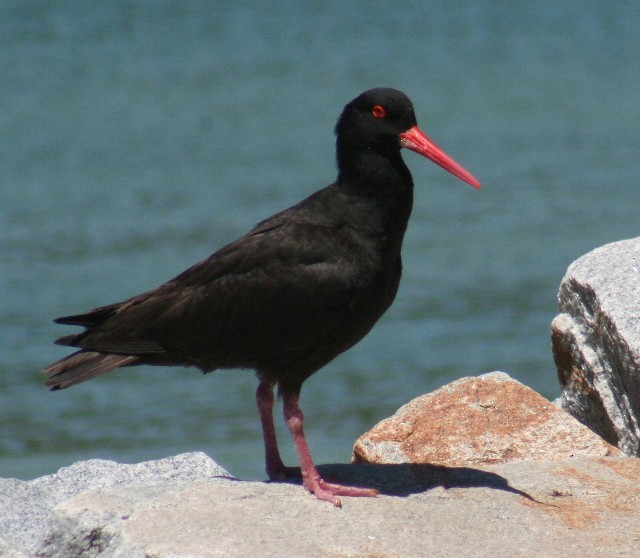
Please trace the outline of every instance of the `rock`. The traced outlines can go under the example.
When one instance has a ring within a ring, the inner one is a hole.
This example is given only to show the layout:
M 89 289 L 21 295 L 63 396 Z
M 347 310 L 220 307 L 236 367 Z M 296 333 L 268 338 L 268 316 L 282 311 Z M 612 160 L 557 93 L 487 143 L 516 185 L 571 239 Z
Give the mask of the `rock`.
M 29 557 L 18 550 L 12 545 L 1 539 L 0 540 L 0 557 L 5 558 L 27 558 Z
M 122 464 L 104 460 L 93 460 L 76 463 L 69 467 L 60 469 L 58 473 L 41 477 L 32 481 L 22 481 L 14 479 L 0 479 L 0 557 L 35 556 L 35 550 L 43 540 L 47 520 L 55 506 L 79 494 L 96 489 L 103 490 L 133 483 L 138 487 L 173 485 L 218 475 L 229 475 L 204 453 L 188 453 L 165 459 L 132 465 Z
M 80 493 L 57 506 L 46 528 L 46 542 L 36 550 L 39 558 L 67 557 L 140 558 L 283 556 L 326 557 L 365 556 L 436 556 L 440 557 L 483 556 L 502 557 L 525 556 L 565 557 L 570 556 L 638 556 L 637 526 L 640 521 L 640 460 L 625 458 L 579 458 L 557 462 L 512 462 L 473 468 L 407 464 L 385 465 L 362 464 L 322 466 L 322 472 L 341 481 L 377 487 L 381 494 L 376 498 L 343 498 L 342 510 L 312 498 L 302 487 L 289 484 L 242 482 L 217 478 L 143 486 L 119 486 Z
M 629 455 L 640 456 L 640 237 L 607 245 L 590 252 L 573 263 L 563 278 L 558 295 L 560 314 L 552 321 L 551 334 L 554 357 L 562 390 L 562 407 L 609 442 Z
M 567 414 L 535 392 L 500 371 L 476 377 L 464 378 L 413 400 L 399 409 L 393 416 L 380 422 L 355 442 L 352 461 L 360 463 L 426 463 L 451 466 L 474 466 L 480 464 L 527 460 L 559 460 L 580 456 L 609 456 L 620 455 L 619 451 Z
M 474 378 L 466 378 L 409 403 L 383 425 L 395 422 L 396 439 L 389 441 L 393 460 L 409 455 L 425 457 L 420 446 L 441 442 L 430 463 L 366 463 L 319 466 L 322 475 L 342 483 L 376 488 L 380 494 L 375 498 L 343 498 L 342 510 L 313 498 L 299 484 L 238 481 L 200 452 L 131 466 L 96 460 L 76 464 L 34 481 L 0 480 L 0 556 L 11 558 L 143 558 L 279 556 L 331 557 L 358 556 L 491 556 L 497 558 L 517 556 L 636 556 L 640 515 L 640 459 L 602 456 L 621 453 L 552 404 L 501 372 Z M 425 416 L 437 433 L 429 437 Z
M 339 482 L 376 488 L 381 494 L 375 498 L 343 498 L 342 510 L 312 498 L 299 484 L 239 481 L 231 477 L 204 454 L 194 453 L 137 465 L 126 465 L 96 460 L 76 464 L 35 481 L 0 480 L 0 556 L 11 558 L 143 558 L 278 556 L 333 557 L 356 556 L 491 556 L 495 558 L 518 556 L 636 556 L 640 515 L 640 460 L 617 457 L 576 457 L 559 461 L 519 461 L 471 466 L 446 466 L 430 464 L 361 464 L 320 466 L 320 473 Z M 466 383 L 467 407 L 524 414 L 533 428 L 536 420 L 519 405 L 536 396 L 503 374 L 495 373 L 450 384 L 438 392 L 459 393 Z M 538 432 L 547 439 L 548 408 L 536 407 L 542 415 Z M 503 415 L 505 429 L 519 424 Z M 495 393 L 512 395 L 500 399 Z M 502 403 L 514 397 L 509 406 Z

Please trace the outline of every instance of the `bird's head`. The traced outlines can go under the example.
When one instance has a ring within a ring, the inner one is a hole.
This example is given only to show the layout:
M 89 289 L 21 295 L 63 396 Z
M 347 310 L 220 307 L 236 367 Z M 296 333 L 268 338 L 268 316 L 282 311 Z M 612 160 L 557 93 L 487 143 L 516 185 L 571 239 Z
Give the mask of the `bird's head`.
M 460 179 L 476 188 L 480 188 L 480 183 L 472 175 L 440 149 L 417 125 L 413 104 L 405 94 L 397 90 L 389 88 L 377 88 L 366 91 L 346 105 L 335 128 L 337 138 L 339 158 L 341 151 L 347 153 L 353 150 L 373 150 L 395 157 L 403 147 L 416 152 L 431 160 Z

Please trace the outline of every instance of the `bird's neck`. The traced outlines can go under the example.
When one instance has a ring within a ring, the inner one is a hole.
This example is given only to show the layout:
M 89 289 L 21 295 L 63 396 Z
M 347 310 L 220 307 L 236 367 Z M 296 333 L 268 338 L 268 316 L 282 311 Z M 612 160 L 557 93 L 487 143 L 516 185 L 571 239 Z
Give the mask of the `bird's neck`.
M 346 194 L 359 199 L 361 203 L 370 209 L 369 222 L 376 222 L 376 226 L 394 248 L 399 252 L 412 208 L 413 198 L 413 182 L 410 172 L 401 157 L 399 150 L 388 155 L 371 150 L 350 150 L 348 156 L 341 159 L 341 153 L 338 149 L 338 165 L 340 170 L 337 183 Z

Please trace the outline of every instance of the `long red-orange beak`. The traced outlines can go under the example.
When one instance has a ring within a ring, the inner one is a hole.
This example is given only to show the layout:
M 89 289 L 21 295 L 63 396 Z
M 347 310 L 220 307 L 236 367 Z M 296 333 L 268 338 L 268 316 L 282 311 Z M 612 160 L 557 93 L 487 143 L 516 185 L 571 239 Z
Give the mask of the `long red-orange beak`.
M 475 188 L 479 189 L 481 186 L 478 180 L 445 153 L 415 125 L 408 130 L 399 134 L 400 140 L 400 146 L 416 152 L 431 160 L 452 174 Z

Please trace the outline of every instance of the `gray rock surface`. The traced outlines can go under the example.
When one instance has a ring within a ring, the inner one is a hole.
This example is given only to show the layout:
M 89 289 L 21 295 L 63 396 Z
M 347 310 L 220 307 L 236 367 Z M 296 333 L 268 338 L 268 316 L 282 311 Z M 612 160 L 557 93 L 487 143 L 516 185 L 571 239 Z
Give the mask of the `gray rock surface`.
M 562 281 L 558 296 L 560 314 L 552 321 L 551 332 L 553 351 L 562 390 L 562 407 L 605 439 L 629 455 L 640 456 L 640 237 L 607 245 L 590 252 L 573 263 L 568 269 Z
M 15 479 L 0 479 L 0 557 L 34 556 L 47 534 L 47 523 L 55 507 L 65 501 L 89 490 L 107 490 L 121 486 L 135 485 L 139 489 L 148 486 L 154 486 L 161 490 L 164 486 L 179 486 L 187 482 L 217 476 L 228 476 L 228 473 L 203 453 L 190 453 L 160 460 L 131 465 L 102 460 L 93 460 L 76 463 L 69 467 L 60 469 L 56 474 L 44 476 L 32 481 L 23 481 Z
M 574 418 L 534 391 L 501 372 L 494 372 L 476 377 L 462 378 L 428 394 L 418 397 L 402 407 L 392 416 L 380 422 L 357 440 L 354 446 L 353 461 L 361 463 L 425 463 L 450 466 L 475 466 L 479 464 L 524 460 L 560 460 L 576 457 L 620 456 L 621 452 Z
M 340 482 L 376 488 L 380 494 L 375 498 L 344 498 L 341 510 L 313 498 L 299 484 L 246 482 L 232 478 L 203 453 L 194 453 L 132 466 L 97 460 L 74 464 L 51 475 L 27 482 L 13 479 L 0 480 L 0 556 L 11 558 L 141 558 L 289 556 L 321 557 L 372 556 L 488 557 L 541 556 L 549 557 L 636 556 L 640 538 L 640 460 L 616 457 L 581 457 L 556 461 L 526 460 L 468 466 L 448 466 L 429 464 L 361 464 L 320 466 L 323 476 Z M 512 416 L 522 412 L 520 386 L 507 406 L 496 405 L 498 398 L 483 391 L 486 383 L 514 387 L 507 375 L 496 373 L 466 380 L 466 393 L 460 389 L 461 382 L 449 385 L 449 395 L 462 398 L 482 409 L 495 408 L 508 429 L 517 425 Z
M 473 468 L 407 464 L 391 465 L 335 465 L 322 467 L 323 472 L 345 482 L 376 487 L 381 491 L 377 498 L 343 498 L 342 510 L 314 499 L 299 486 L 214 478 L 145 484 L 115 484 L 109 487 L 81 492 L 57 505 L 43 526 L 42 538 L 26 555 L 42 558 L 106 557 L 111 558 L 279 557 L 283 556 L 326 557 L 502 557 L 534 556 L 559 557 L 637 556 L 640 539 L 640 460 L 627 458 L 582 458 L 556 462 L 522 461 Z

